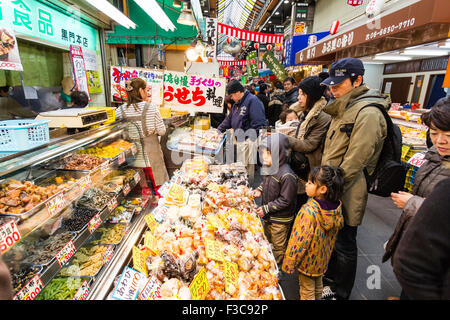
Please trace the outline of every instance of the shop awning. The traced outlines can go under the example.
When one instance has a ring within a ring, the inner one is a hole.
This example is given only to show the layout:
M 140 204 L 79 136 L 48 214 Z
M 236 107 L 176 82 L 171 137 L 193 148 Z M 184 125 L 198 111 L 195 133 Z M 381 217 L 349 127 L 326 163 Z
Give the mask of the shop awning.
M 162 1 L 157 1 L 172 22 L 177 28 L 173 31 L 166 31 L 158 26 L 134 1 L 128 1 L 129 7 L 130 19 L 137 24 L 136 29 L 127 29 L 122 26 L 115 26 L 114 32 L 107 33 L 106 39 L 106 43 L 111 44 L 142 44 L 140 45 L 167 44 L 182 45 L 191 44 L 197 34 L 197 30 L 195 26 L 190 26 L 178 24 L 177 20 L 180 14 L 180 9 L 172 7 L 172 1 L 165 1 L 163 6 Z
M 401 7 L 393 6 L 372 21 L 365 16 L 355 21 L 353 25 L 344 26 L 340 32 L 334 35 L 326 37 L 314 45 L 296 53 L 295 64 L 326 64 L 345 57 L 361 57 L 440 40 L 448 38 L 450 29 L 450 0 L 410 0 L 407 5 L 400 3 Z

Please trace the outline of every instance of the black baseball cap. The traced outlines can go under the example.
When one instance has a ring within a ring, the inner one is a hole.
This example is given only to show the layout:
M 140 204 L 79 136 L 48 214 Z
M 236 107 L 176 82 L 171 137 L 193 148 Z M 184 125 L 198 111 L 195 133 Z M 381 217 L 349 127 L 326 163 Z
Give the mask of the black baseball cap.
M 359 76 L 359 75 L 363 76 L 365 72 L 364 66 L 361 60 L 356 58 L 345 58 L 332 63 L 329 73 L 329 77 L 322 82 L 321 85 L 333 86 L 339 84 L 348 78 L 355 76 Z

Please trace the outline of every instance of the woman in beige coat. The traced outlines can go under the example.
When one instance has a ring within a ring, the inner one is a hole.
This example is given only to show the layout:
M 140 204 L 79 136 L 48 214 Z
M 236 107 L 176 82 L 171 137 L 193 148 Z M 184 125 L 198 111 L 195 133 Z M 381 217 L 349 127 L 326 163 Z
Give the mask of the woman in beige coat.
M 127 102 L 121 106 L 116 111 L 116 118 L 129 122 L 129 134 L 132 141 L 136 143 L 138 150 L 135 160 L 132 167 L 143 168 L 147 176 L 147 180 L 151 180 L 155 189 L 156 189 L 169 179 L 168 173 L 165 165 L 164 158 L 158 137 L 165 135 L 166 129 L 158 108 L 151 103 L 151 97 L 145 81 L 140 78 L 134 78 L 126 82 L 126 89 L 128 97 Z

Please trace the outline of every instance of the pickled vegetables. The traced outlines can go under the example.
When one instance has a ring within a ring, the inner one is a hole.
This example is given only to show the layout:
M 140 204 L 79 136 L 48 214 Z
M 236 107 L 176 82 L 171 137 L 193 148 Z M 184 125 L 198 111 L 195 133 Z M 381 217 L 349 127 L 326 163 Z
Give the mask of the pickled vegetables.
M 81 248 L 75 255 L 69 267 L 63 268 L 60 273 L 63 276 L 93 276 L 98 273 L 98 272 L 103 265 L 103 256 L 106 252 L 108 248 L 107 246 L 94 246 L 90 248 Z
M 81 278 L 65 277 L 59 277 L 52 280 L 41 292 L 37 297 L 36 300 L 72 300 L 78 290 L 82 285 L 85 279 Z

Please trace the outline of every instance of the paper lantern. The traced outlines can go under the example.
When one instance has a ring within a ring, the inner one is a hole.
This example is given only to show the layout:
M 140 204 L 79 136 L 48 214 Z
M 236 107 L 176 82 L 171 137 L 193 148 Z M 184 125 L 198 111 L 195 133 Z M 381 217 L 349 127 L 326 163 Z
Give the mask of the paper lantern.
M 366 8 L 366 14 L 369 19 L 370 19 L 380 14 L 381 10 L 385 3 L 385 0 L 371 0 Z
M 270 51 L 273 47 L 271 44 L 267 44 L 266 48 L 268 48 L 266 49 Z
M 245 47 L 247 44 L 247 42 L 245 41 L 241 41 L 240 43 L 242 47 Z
M 254 47 L 257 51 L 260 47 L 260 44 L 258 43 L 254 43 Z
M 232 37 L 228 37 L 226 40 L 227 43 L 230 44 L 233 42 L 233 38 Z
M 335 20 L 337 21 L 334 21 L 330 29 L 330 34 L 332 35 L 336 34 L 339 28 L 340 23 L 339 20 Z

